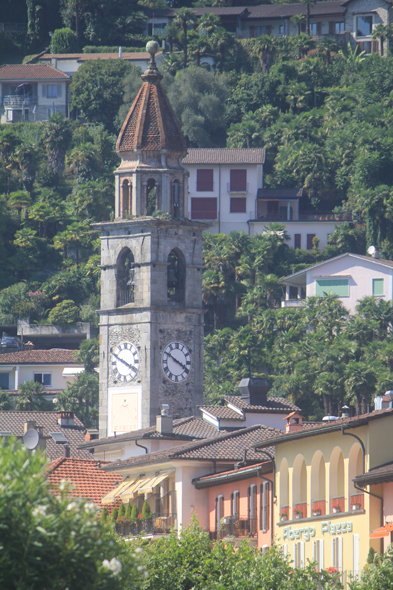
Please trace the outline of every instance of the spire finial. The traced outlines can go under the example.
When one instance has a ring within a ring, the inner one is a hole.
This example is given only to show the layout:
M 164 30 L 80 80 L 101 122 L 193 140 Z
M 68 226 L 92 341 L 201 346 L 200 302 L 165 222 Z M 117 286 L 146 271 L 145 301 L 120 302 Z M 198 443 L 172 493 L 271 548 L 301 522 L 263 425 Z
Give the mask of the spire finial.
M 162 79 L 162 75 L 159 71 L 156 64 L 155 59 L 155 55 L 159 50 L 159 46 L 157 42 L 152 40 L 147 43 L 146 47 L 146 51 L 150 54 L 150 60 L 148 66 L 146 70 L 142 76 L 143 79 L 149 80 L 159 78 L 157 79 Z

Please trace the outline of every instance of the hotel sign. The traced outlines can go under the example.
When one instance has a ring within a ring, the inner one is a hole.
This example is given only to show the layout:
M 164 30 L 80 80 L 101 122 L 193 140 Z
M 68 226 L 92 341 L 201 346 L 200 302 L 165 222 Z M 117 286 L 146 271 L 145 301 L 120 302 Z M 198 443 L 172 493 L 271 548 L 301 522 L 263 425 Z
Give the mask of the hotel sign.
M 290 526 L 288 526 L 283 528 L 283 540 L 301 540 L 308 541 L 316 535 L 316 526 L 305 527 L 294 529 Z M 322 535 L 327 534 L 334 535 L 347 533 L 353 531 L 352 521 L 349 521 L 341 523 L 333 524 L 329 521 L 321 521 L 321 531 Z

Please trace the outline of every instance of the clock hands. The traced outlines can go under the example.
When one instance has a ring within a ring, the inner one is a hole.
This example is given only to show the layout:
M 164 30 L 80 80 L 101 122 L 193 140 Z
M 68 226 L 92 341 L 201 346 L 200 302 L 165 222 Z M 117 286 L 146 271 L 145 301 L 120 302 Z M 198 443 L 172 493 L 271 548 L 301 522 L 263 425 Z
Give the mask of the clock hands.
M 183 370 L 186 370 L 187 368 L 184 364 L 171 354 L 169 353 L 167 353 L 170 358 L 176 363 L 180 366 L 181 366 Z
M 127 367 L 135 371 L 136 369 L 136 367 L 127 362 L 114 353 L 112 353 L 115 358 L 117 359 Z

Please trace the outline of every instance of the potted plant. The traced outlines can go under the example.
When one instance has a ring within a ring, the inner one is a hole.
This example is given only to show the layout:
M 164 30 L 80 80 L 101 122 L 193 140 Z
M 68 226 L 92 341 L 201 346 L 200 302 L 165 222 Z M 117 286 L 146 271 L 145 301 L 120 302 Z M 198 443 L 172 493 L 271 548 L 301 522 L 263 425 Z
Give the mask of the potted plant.
M 283 510 L 280 514 L 279 512 L 280 521 L 287 521 L 288 519 L 288 512 L 285 510 Z
M 299 509 L 295 508 L 297 509 L 293 509 L 293 512 L 295 519 L 299 519 L 303 518 L 303 511 Z
M 131 512 L 131 519 L 130 517 L 131 525 L 131 533 L 134 534 L 138 534 L 140 531 L 140 521 L 138 507 L 135 503 L 132 507 Z
M 143 528 L 146 532 L 152 532 L 152 515 L 153 517 L 149 503 L 145 501 L 142 508 L 142 512 Z
M 313 509 L 313 516 L 321 516 L 321 510 L 320 508 L 317 508 Z
M 333 513 L 340 513 L 341 511 L 341 509 L 339 505 L 334 505 L 333 508 Z
M 356 502 L 356 501 L 351 503 L 351 510 L 353 511 L 360 510 L 361 504 L 360 506 L 360 502 Z

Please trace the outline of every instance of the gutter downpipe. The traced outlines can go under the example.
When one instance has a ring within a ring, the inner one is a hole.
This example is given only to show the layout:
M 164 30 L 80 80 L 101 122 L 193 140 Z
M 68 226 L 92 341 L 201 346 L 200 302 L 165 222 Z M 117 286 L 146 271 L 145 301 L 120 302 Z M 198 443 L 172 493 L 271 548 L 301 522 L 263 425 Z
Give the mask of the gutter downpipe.
M 381 522 L 381 526 L 383 526 L 383 522 L 384 504 L 383 497 L 380 496 L 359 486 L 354 481 L 354 488 L 360 491 L 376 498 L 381 501 L 381 511 L 380 516 Z M 341 428 L 341 434 L 344 436 L 351 436 L 355 438 L 359 443 L 361 445 L 363 458 L 362 465 L 362 470 L 365 475 L 365 447 L 363 442 L 357 435 L 348 432 L 344 432 L 344 425 Z M 380 553 L 383 553 L 383 540 L 381 537 L 380 542 Z
M 271 545 L 273 545 L 274 538 L 273 533 L 274 506 L 272 505 L 277 501 L 275 490 L 275 485 L 276 469 L 275 458 L 270 453 L 265 450 L 261 451 L 257 448 L 254 448 L 256 452 L 262 452 L 271 460 L 273 468 L 272 481 L 262 476 L 258 472 L 258 476 L 263 479 L 272 483 L 272 497 L 270 513 L 271 519 Z
M 136 446 L 141 448 L 145 450 L 145 454 L 148 454 L 148 450 L 147 447 L 143 446 L 144 445 L 139 444 L 137 439 L 135 439 L 135 444 Z

